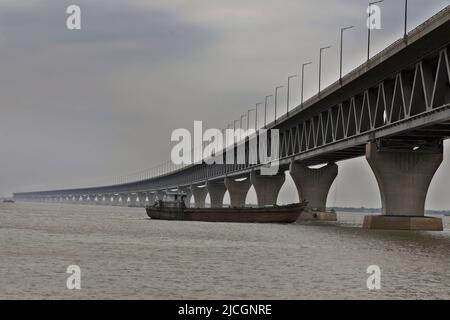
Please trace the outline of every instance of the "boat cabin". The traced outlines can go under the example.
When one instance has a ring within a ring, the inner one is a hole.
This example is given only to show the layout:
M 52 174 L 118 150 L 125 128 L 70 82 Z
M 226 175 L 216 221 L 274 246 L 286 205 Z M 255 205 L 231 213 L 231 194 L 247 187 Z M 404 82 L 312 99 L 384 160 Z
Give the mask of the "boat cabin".
M 164 199 L 165 202 L 174 202 L 183 201 L 186 199 L 187 195 L 185 192 L 175 191 L 169 191 L 165 193 L 167 194 L 166 195 Z

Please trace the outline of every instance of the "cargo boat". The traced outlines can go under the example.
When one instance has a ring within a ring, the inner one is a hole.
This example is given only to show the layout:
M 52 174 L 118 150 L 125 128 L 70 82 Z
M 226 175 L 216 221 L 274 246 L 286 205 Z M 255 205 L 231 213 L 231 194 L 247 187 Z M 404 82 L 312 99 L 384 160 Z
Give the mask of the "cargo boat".
M 253 208 L 254 207 L 238 208 L 190 208 L 186 206 L 184 201 L 157 201 L 154 205 L 146 207 L 146 212 L 151 219 L 162 220 L 194 221 L 213 222 L 257 223 L 295 223 L 308 203 L 306 202 L 281 206 L 276 206 Z

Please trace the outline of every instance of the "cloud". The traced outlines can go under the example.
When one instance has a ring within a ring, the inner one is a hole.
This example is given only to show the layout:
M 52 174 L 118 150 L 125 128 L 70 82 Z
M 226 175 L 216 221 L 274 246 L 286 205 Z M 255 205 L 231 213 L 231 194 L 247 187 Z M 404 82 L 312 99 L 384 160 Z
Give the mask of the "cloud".
M 158 63 L 189 56 L 189 53 L 202 49 L 215 39 L 210 29 L 183 20 L 182 16 L 173 11 L 165 10 L 164 8 L 148 6 L 144 7 L 133 5 L 133 1 L 128 1 L 125 11 L 123 1 L 92 1 L 82 0 L 77 2 L 82 11 L 82 31 L 70 31 L 65 28 L 66 15 L 65 10 L 69 3 L 68 1 L 39 1 L 39 6 L 32 2 L 28 7 L 20 6 L 14 7 L 10 5 L 0 11 L 0 25 L 2 37 L 2 51 L 14 55 L 47 54 L 57 50 L 71 49 L 77 54 L 87 54 L 98 51 L 124 59 L 124 55 L 128 55 L 125 59 L 148 58 L 154 63 Z

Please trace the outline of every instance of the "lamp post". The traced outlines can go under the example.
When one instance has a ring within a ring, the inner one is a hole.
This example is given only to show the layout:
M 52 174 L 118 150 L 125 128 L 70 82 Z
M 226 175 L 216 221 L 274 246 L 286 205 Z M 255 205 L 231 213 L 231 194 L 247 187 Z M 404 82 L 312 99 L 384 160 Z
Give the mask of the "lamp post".
M 263 104 L 261 101 L 260 103 L 256 103 L 255 110 L 255 131 L 259 130 L 258 129 L 258 109 L 259 105 L 263 105 Z
M 371 60 L 370 59 L 370 49 L 371 31 L 371 24 L 370 26 L 371 20 L 370 22 L 371 14 L 371 6 L 375 4 L 383 2 L 385 0 L 377 0 L 379 1 L 375 1 L 369 2 L 369 10 L 368 23 L 369 21 L 368 28 L 368 44 L 367 57 L 367 61 Z
M 404 9 L 405 9 L 404 18 L 404 38 L 406 41 L 407 35 L 407 30 L 408 14 L 408 0 L 405 0 L 405 4 Z
M 339 80 L 341 84 L 342 81 L 343 57 L 343 36 L 345 31 L 350 29 L 354 28 L 354 26 L 351 26 L 342 28 L 341 27 L 340 45 L 340 75 Z
M 277 120 L 277 110 L 278 94 L 278 90 L 284 87 L 285 86 L 279 86 L 275 88 L 275 114 L 274 116 L 275 120 L 275 124 Z
M 303 64 L 302 65 L 301 85 L 301 105 L 303 108 L 304 94 L 304 71 L 306 66 L 312 64 L 312 62 L 308 62 Z
M 228 142 L 228 132 L 227 134 L 227 147 L 229 147 L 232 143 L 231 144 L 229 140 Z M 230 126 L 233 127 L 233 126 L 232 124 L 228 124 L 227 126 L 227 130 L 230 129 L 231 129 Z M 234 141 L 234 136 L 235 132 L 233 130 L 233 143 Z
M 287 95 L 287 111 L 286 116 L 288 116 L 289 112 L 290 93 L 290 80 L 296 77 L 297 77 L 297 75 L 293 75 L 288 77 Z
M 241 115 L 240 120 L 240 130 L 241 128 L 240 134 L 240 140 L 242 140 L 242 136 L 241 135 L 242 135 L 243 127 L 243 123 L 242 119 L 247 116 L 245 115 L 245 113 L 244 115 Z
M 321 88 L 321 77 L 322 61 L 322 54 L 324 50 L 331 48 L 331 46 L 328 46 L 320 48 L 319 61 L 319 86 L 318 93 L 320 96 Z
M 250 122 L 249 124 L 250 118 L 250 112 L 255 111 L 254 107 L 253 109 L 249 109 L 247 113 L 247 128 L 249 128 Z M 256 127 L 255 130 L 256 132 Z
M 265 97 L 265 106 L 264 121 L 264 127 L 268 126 L 267 125 L 267 107 L 268 99 L 271 97 L 273 97 L 273 95 L 269 95 Z

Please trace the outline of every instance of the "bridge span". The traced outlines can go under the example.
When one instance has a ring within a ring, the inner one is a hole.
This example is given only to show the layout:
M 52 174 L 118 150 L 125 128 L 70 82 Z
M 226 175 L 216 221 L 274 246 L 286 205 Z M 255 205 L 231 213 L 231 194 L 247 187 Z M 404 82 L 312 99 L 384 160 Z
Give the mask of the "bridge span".
M 309 209 L 318 212 L 325 211 L 328 192 L 338 173 L 338 161 L 365 156 L 377 179 L 382 201 L 382 216 L 367 216 L 363 225 L 368 228 L 422 230 L 442 230 L 442 220 L 424 216 L 425 201 L 429 185 L 443 158 L 443 141 L 450 136 L 450 70 L 449 57 L 450 35 L 450 5 L 443 10 L 369 60 L 318 94 L 281 117 L 266 125 L 265 129 L 280 129 L 280 167 L 278 175 L 266 176 L 260 175 L 261 165 L 253 165 L 247 160 L 245 164 L 223 165 L 209 165 L 205 163 L 183 166 L 147 179 L 114 185 L 73 189 L 18 193 L 14 193 L 14 199 L 20 201 L 35 201 L 68 202 L 113 205 L 144 205 L 163 198 L 167 191 L 176 189 L 186 192 L 189 203 L 192 196 L 197 207 L 203 207 L 208 193 L 213 207 L 222 207 L 224 195 L 228 190 L 232 206 L 245 206 L 245 198 L 250 187 L 254 185 L 259 206 L 276 204 L 278 194 L 285 180 L 285 171 L 289 170 L 297 188 L 299 198 L 309 201 Z M 241 142 L 249 149 L 249 138 Z M 324 164 L 320 169 L 314 169 L 310 166 Z

